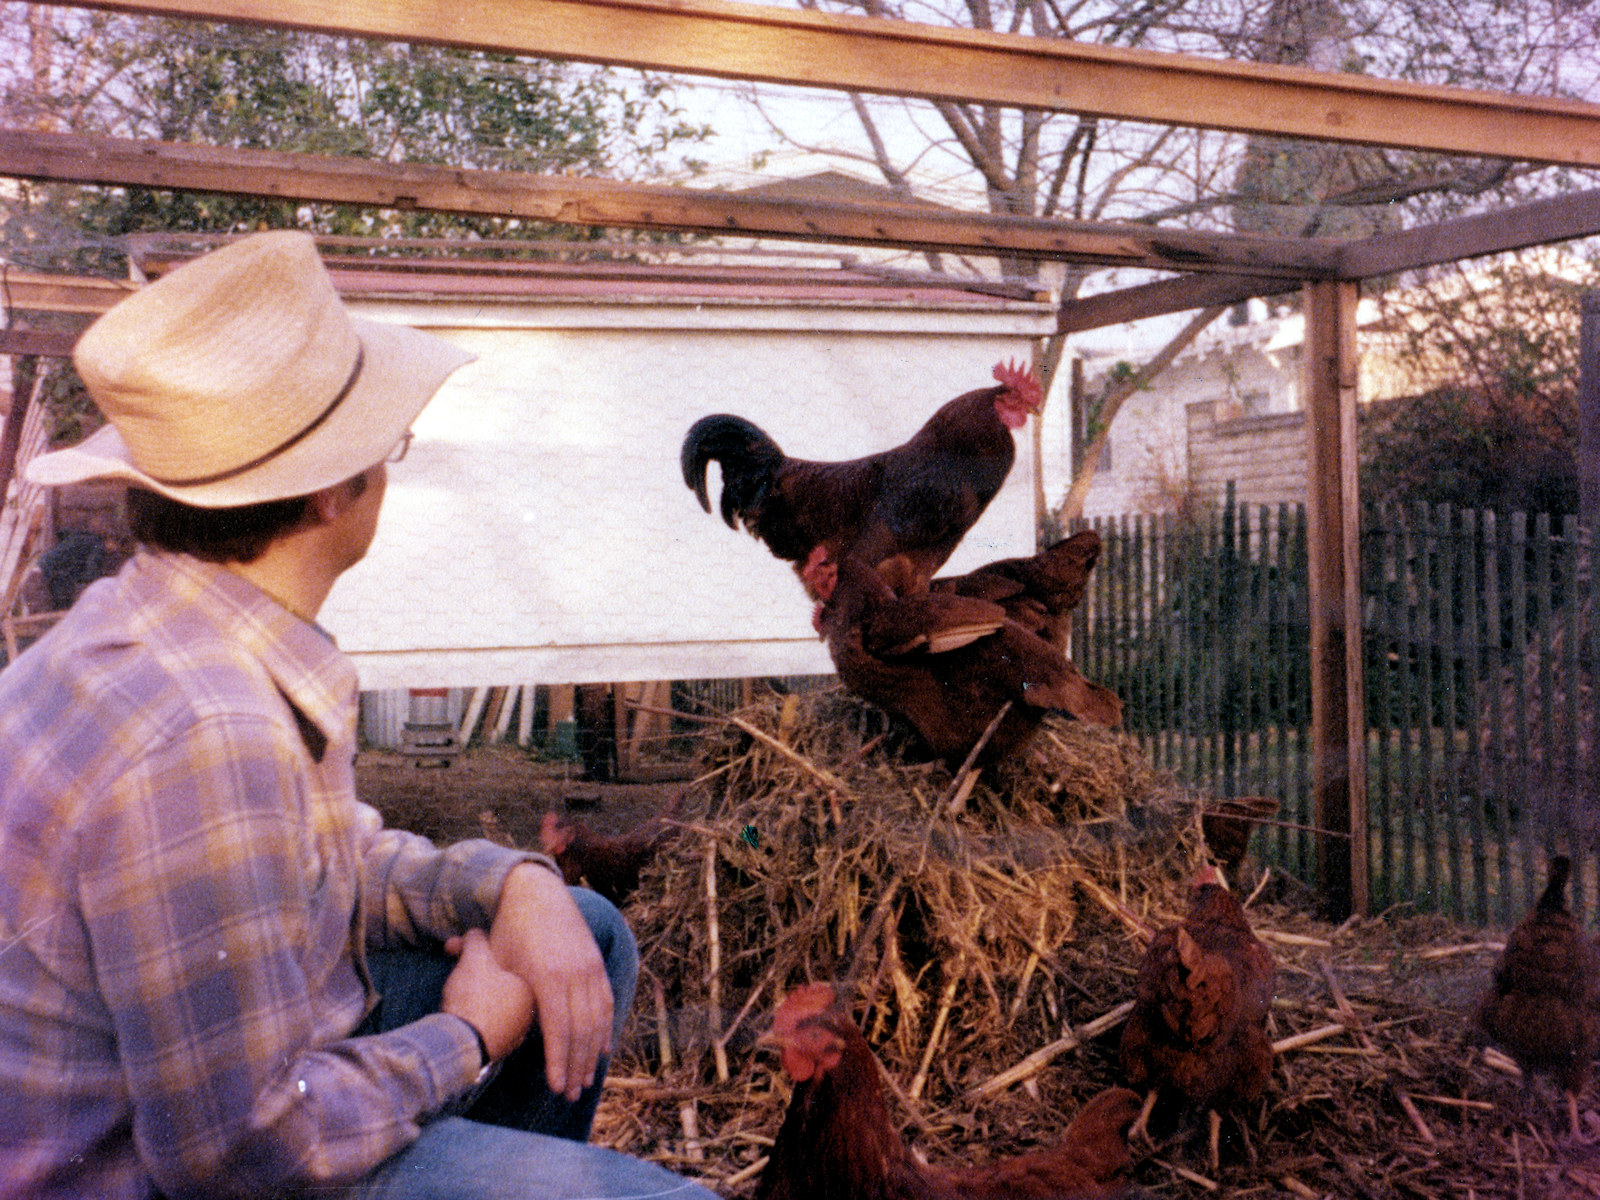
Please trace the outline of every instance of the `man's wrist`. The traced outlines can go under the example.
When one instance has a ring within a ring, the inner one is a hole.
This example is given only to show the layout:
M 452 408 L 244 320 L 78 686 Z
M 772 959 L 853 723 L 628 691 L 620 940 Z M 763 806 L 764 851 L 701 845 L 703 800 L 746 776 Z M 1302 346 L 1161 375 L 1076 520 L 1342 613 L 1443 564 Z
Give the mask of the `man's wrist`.
M 475 1023 L 457 1014 L 453 1014 L 466 1025 L 475 1038 L 479 1052 L 479 1064 L 480 1076 L 493 1062 L 485 1037 Z
M 545 853 L 534 851 L 526 851 L 525 863 L 537 865 L 544 868 L 550 872 L 558 879 L 565 883 L 565 875 L 562 869 L 555 859 Z

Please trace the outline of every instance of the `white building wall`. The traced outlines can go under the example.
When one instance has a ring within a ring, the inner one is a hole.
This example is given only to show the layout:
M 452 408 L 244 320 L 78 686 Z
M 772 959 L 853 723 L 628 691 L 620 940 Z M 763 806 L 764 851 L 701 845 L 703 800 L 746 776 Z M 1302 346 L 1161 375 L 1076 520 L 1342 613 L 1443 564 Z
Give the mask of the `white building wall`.
M 355 302 L 359 314 L 429 327 L 481 356 L 454 376 L 413 426 L 417 435 L 406 461 L 393 468 L 379 535 L 366 559 L 338 581 L 322 620 L 357 662 L 363 689 L 827 673 L 832 667 L 810 624 L 810 606 L 794 573 L 754 539 L 703 512 L 682 479 L 678 455 L 685 431 L 699 416 L 726 410 L 753 419 L 795 457 L 851 458 L 905 440 L 944 400 L 992 382 L 989 369 L 1001 358 L 1028 359 L 1033 340 L 1049 331 L 1049 308 L 1024 304 L 972 308 L 746 305 L 484 306 Z M 1005 487 L 953 558 L 949 569 L 966 570 L 994 557 L 1031 553 L 1034 544 L 1031 439 L 1020 435 L 1018 462 Z M 713 465 L 710 483 L 713 505 L 721 487 Z

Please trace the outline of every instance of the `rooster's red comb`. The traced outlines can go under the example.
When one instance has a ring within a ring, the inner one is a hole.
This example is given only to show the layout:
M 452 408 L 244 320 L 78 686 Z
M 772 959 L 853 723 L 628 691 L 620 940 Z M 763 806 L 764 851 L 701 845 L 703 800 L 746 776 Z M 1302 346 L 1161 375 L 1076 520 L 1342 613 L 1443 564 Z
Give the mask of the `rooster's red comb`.
M 1014 360 L 997 363 L 993 370 L 993 376 L 997 381 L 1011 390 L 1030 410 L 1037 409 L 1044 399 L 1040 382 L 1032 369 Z

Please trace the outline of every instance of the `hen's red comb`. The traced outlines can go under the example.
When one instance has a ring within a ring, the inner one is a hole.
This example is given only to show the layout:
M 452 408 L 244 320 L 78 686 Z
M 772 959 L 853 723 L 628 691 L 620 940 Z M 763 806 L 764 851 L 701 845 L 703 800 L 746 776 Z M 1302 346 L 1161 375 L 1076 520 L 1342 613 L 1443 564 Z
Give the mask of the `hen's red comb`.
M 993 377 L 1000 383 L 1013 391 L 1019 400 L 1023 401 L 1030 410 L 1036 409 L 1044 401 L 1040 381 L 1030 368 L 1014 360 L 997 363 L 993 370 Z
M 800 986 L 789 993 L 775 1011 L 773 1021 L 773 1033 L 792 1033 L 802 1021 L 826 1012 L 834 1006 L 836 997 L 833 987 L 824 981 Z

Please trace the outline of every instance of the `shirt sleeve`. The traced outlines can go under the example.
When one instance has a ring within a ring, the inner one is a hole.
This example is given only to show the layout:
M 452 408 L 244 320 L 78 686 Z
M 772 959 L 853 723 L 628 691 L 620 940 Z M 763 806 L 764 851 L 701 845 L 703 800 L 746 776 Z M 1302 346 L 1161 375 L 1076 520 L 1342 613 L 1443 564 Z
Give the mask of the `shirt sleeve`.
M 356 888 L 355 865 L 323 854 L 327 831 L 304 819 L 304 756 L 269 719 L 234 716 L 207 717 L 134 758 L 136 765 L 117 780 L 103 819 L 85 829 L 78 850 L 78 887 L 96 972 L 133 1106 L 133 1137 L 155 1185 L 167 1196 L 253 1196 L 364 1174 L 414 1139 L 423 1119 L 470 1085 L 478 1070 L 478 1048 L 465 1023 L 439 1013 L 384 1034 L 339 1040 L 330 1036 L 329 981 L 348 966 Z
M 554 867 L 544 855 L 513 849 L 485 839 L 468 839 L 441 849 L 426 837 L 407 831 L 383 828 L 378 812 L 363 804 L 361 808 L 363 909 L 367 923 L 365 933 L 367 945 L 377 948 L 420 944 L 428 940 L 443 941 L 472 927 L 487 928 L 493 919 L 507 874 L 523 862 L 534 861 Z

